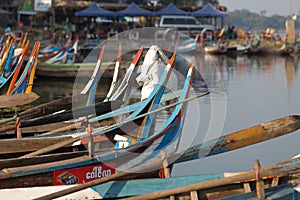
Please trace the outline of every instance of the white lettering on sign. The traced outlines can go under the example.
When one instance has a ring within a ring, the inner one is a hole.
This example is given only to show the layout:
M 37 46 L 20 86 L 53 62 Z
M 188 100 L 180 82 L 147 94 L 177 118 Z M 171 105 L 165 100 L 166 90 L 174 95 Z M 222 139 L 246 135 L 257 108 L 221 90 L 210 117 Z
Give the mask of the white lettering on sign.
M 109 176 L 112 174 L 110 169 L 104 170 L 103 171 L 101 166 L 96 166 L 96 168 L 95 166 L 91 172 L 87 172 L 86 174 L 86 178 L 87 180 L 92 179 L 104 177 Z

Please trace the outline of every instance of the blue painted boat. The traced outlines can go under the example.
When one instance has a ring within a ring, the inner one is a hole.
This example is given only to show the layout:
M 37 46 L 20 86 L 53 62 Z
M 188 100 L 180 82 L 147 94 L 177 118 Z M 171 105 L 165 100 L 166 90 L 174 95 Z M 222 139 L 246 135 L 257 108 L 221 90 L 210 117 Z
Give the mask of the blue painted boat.
M 21 129 L 26 127 L 43 125 L 53 123 L 59 122 L 90 115 L 95 114 L 100 117 L 102 114 L 109 113 L 112 108 L 116 109 L 120 107 L 123 102 L 119 100 L 115 100 L 107 102 L 101 102 L 95 103 L 95 94 L 98 83 L 99 75 L 105 47 L 102 47 L 98 60 L 92 75 L 90 79 L 80 93 L 80 95 L 87 95 L 87 99 L 77 103 L 73 101 L 73 107 L 80 107 L 76 109 L 63 109 L 65 110 L 55 114 L 51 113 L 42 117 L 34 118 L 27 120 L 22 120 Z M 122 83 L 119 87 L 120 91 L 117 90 L 114 99 L 118 99 L 123 96 L 128 86 L 129 80 L 131 77 L 132 72 L 142 54 L 143 48 L 141 47 L 137 53 L 131 64 L 129 69 Z M 85 101 L 86 106 L 82 107 L 75 105 L 79 104 L 83 104 L 81 103 Z M 59 112 L 58 108 L 55 112 Z M 76 99 L 78 97 L 72 97 Z
M 89 161 L 77 162 L 73 162 L 66 165 L 61 165 L 57 163 L 57 166 L 43 169 L 41 165 L 38 166 L 39 170 L 33 170 L 31 167 L 30 171 L 18 173 L 21 171 L 14 173 L 15 177 L 32 174 L 41 173 L 45 170 L 56 174 L 55 177 L 61 176 L 66 171 L 59 171 L 75 167 L 79 168 L 81 167 L 86 168 L 91 167 L 90 164 L 95 163 L 95 164 L 101 162 L 103 167 L 103 163 L 107 164 L 112 163 L 116 166 L 128 163 L 130 157 L 131 159 L 139 154 L 134 153 L 141 153 L 147 149 L 151 144 L 154 149 L 152 155 L 159 152 L 176 139 L 180 135 L 183 123 L 182 123 L 185 113 L 185 104 L 181 103 L 175 107 L 174 111 L 170 117 L 160 129 L 152 135 L 150 135 L 146 138 L 142 139 L 131 145 L 124 148 L 117 149 L 113 149 L 95 150 L 95 158 Z M 175 59 L 175 54 L 171 59 L 164 72 L 160 82 L 155 88 L 150 96 L 143 104 L 147 104 L 155 99 L 161 90 L 162 93 L 166 82 Z M 191 65 L 180 97 L 180 101 L 186 98 L 189 92 L 190 85 L 192 80 L 191 76 L 192 74 L 192 66 Z M 131 119 L 136 116 L 144 110 L 148 105 L 143 105 L 132 114 L 132 115 L 127 118 Z M 95 131 L 93 135 L 101 134 L 105 134 L 106 132 L 100 132 Z M 115 128 L 110 128 L 108 133 L 112 133 Z M 81 171 L 85 169 L 80 169 Z M 162 97 L 158 97 L 159 99 Z
M 74 169 L 69 169 L 68 176 L 64 174 L 64 179 L 57 186 L 35 187 L 4 189 L 0 190 L 1 197 L 8 197 L 19 198 L 21 195 L 28 194 L 27 199 L 41 198 L 46 199 L 60 197 L 66 199 L 114 199 L 130 197 L 141 199 L 158 199 L 173 195 L 178 198 L 188 198 L 191 196 L 190 192 L 194 191 L 198 197 L 198 194 L 204 195 L 209 199 L 227 200 L 254 199 L 258 199 L 255 190 L 251 192 L 245 192 L 244 184 L 255 185 L 255 179 L 240 178 L 235 181 L 237 176 L 241 177 L 248 172 L 236 172 L 225 173 L 205 174 L 167 178 L 151 178 L 128 180 L 113 181 L 95 185 L 84 183 L 76 186 L 72 186 L 71 182 L 77 180 L 78 175 Z M 300 198 L 300 188 L 299 184 L 295 183 L 295 179 L 287 179 L 277 186 L 268 186 L 268 180 L 278 176 L 265 176 L 266 182 L 265 195 L 266 199 L 274 199 L 287 200 Z M 83 175 L 87 179 L 93 176 L 101 176 L 108 172 L 109 168 L 100 168 L 96 165 L 89 171 L 82 171 Z M 285 163 L 295 167 L 299 166 L 299 159 L 293 159 Z M 290 172 L 291 174 L 297 173 L 299 176 L 299 170 Z M 276 164 L 276 169 L 281 166 Z M 253 172 L 249 172 L 253 174 L 255 176 Z M 290 181 L 294 183 L 288 183 Z M 82 185 L 88 185 L 85 187 Z
M 3 108 L 7 108 L 15 106 L 19 106 L 27 104 L 32 102 L 39 98 L 39 97 L 36 93 L 32 92 L 33 79 L 34 79 L 36 65 L 37 59 L 37 55 L 39 50 L 40 42 L 38 41 L 34 44 L 33 50 L 25 67 L 22 73 L 16 82 L 15 81 L 18 75 L 20 68 L 21 63 L 22 65 L 22 54 L 14 70 L 14 73 L 8 89 L 6 95 L 2 95 L 0 99 L 0 107 Z
M 258 125 L 220 137 L 220 139 L 215 139 L 216 143 L 213 145 L 211 141 L 193 146 L 185 150 L 169 154 L 167 158 L 169 163 L 175 164 L 181 162 L 192 160 L 227 152 L 277 137 L 288 134 L 300 128 L 300 116 L 289 116 L 276 120 L 275 120 Z M 22 188 L 24 183 L 28 184 L 28 178 L 31 176 L 24 176 L 27 175 L 34 174 L 34 177 L 40 177 L 43 183 L 39 182 L 34 182 L 29 186 L 54 184 L 52 179 L 42 179 L 52 170 L 51 177 L 53 177 L 53 172 L 64 172 L 70 170 L 72 168 L 77 169 L 77 171 L 83 172 L 86 168 L 86 166 L 94 166 L 103 167 L 102 163 L 96 158 L 91 158 L 78 153 L 79 157 L 78 157 L 61 160 L 53 160 L 54 155 L 40 156 L 36 156 L 32 158 L 24 158 L 9 160 L 11 161 L 5 160 L 0 161 L 0 166 L 6 168 L 0 172 L 0 185 L 8 185 L 14 183 L 13 185 L 17 186 L 16 183 Z M 135 172 L 142 169 L 150 172 L 151 176 L 158 176 L 157 171 L 152 169 L 159 169 L 161 165 L 161 160 L 158 159 L 136 168 Z M 300 164 L 300 158 L 295 158 L 295 159 L 275 165 L 276 169 L 287 167 L 293 167 Z M 137 174 L 133 173 L 133 177 L 143 177 L 147 176 L 147 173 L 139 173 Z M 111 179 L 104 179 L 107 181 L 116 179 L 118 176 L 111 175 Z M 115 169 L 115 164 L 112 168 L 111 170 Z M 31 167 L 28 163 L 32 163 Z M 110 171 L 115 173 L 117 171 Z M 278 126 L 279 123 L 282 126 Z M 12 166 L 11 163 L 15 163 Z

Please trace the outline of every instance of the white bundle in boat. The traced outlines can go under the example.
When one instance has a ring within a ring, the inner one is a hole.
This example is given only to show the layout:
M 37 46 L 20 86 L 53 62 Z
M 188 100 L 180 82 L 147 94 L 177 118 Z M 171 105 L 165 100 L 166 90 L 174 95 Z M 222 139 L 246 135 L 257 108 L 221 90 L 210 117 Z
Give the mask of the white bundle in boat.
M 159 62 L 158 53 L 159 47 L 156 45 L 152 45 L 149 49 L 145 56 L 144 60 L 143 65 L 140 66 L 140 74 L 136 79 L 138 85 L 142 86 L 141 95 L 141 101 L 149 97 L 149 96 L 159 80 L 158 76 L 159 70 L 159 66 L 162 64 Z
M 136 143 L 136 140 L 135 139 L 131 139 L 120 135 L 116 134 L 114 138 L 115 141 L 117 141 L 115 145 L 115 148 L 119 149 L 120 148 L 125 148 L 132 145 Z

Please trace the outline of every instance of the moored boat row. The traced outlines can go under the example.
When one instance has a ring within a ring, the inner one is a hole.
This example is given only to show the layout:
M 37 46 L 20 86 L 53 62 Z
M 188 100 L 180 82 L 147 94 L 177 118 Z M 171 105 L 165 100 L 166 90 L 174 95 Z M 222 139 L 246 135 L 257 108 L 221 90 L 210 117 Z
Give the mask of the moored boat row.
M 79 91 L 69 98 L 65 98 L 29 109 L 1 123 L 1 130 L 11 131 L 15 138 L 5 139 L 0 140 L 0 193 L 3 197 L 16 195 L 30 193 L 28 198 L 51 199 L 77 191 L 82 191 L 71 198 L 80 198 L 76 195 L 85 198 L 150 198 L 155 199 L 167 196 L 203 196 L 209 199 L 218 198 L 238 199 L 253 195 L 264 195 L 268 197 L 275 193 L 282 195 L 298 195 L 298 189 L 293 185 L 281 185 L 290 182 L 290 176 L 295 173 L 298 178 L 299 163 L 298 158 L 266 168 L 260 170 L 258 163 L 253 172 L 239 172 L 227 178 L 224 174 L 214 174 L 207 176 L 201 174 L 193 177 L 169 177 L 168 173 L 174 164 L 193 160 L 232 151 L 261 142 L 292 133 L 300 128 L 300 119 L 297 115 L 285 117 L 221 136 L 211 140 L 191 146 L 183 150 L 176 148 L 180 139 L 186 113 L 188 102 L 209 94 L 207 92 L 201 93 L 188 97 L 193 85 L 194 67 L 192 62 L 188 62 L 175 52 L 164 51 L 158 46 L 154 45 L 149 48 L 142 47 L 130 54 L 130 65 L 124 67 L 119 52 L 114 66 L 114 77 L 105 98 L 98 98 L 95 91 L 99 87 L 100 71 L 104 64 L 105 46 L 102 46 L 101 50 L 89 77 Z M 167 86 L 172 80 L 176 67 L 182 71 L 179 87 L 177 91 L 170 91 Z M 168 109 L 168 115 L 161 125 L 157 127 L 156 120 L 158 113 Z M 264 190 L 260 187 L 255 188 L 261 192 L 253 192 L 254 185 L 262 185 L 262 179 L 267 188 L 271 180 L 273 188 Z M 123 78 L 119 79 L 122 75 L 118 74 L 120 65 L 126 69 Z M 139 186 L 144 189 L 138 192 L 131 191 Z M 165 186 L 160 188 L 154 187 L 160 184 Z M 43 125 L 48 131 L 41 131 Z M 30 129 L 32 134 L 24 133 Z M 56 185 L 73 185 L 71 187 Z M 247 191 L 252 193 L 241 194 Z

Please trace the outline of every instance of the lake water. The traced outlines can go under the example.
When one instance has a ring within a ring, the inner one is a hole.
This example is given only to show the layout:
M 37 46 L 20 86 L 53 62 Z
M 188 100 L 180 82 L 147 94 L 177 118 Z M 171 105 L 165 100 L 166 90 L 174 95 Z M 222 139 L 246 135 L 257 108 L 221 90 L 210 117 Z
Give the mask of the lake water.
M 210 97 L 204 97 L 195 102 L 190 103 L 182 138 L 182 142 L 189 143 L 194 138 L 193 143 L 198 143 L 216 137 L 220 134 L 226 134 L 265 122 L 290 115 L 299 115 L 300 111 L 300 84 L 299 59 L 295 57 L 263 56 L 237 56 L 233 57 L 219 56 L 198 55 L 197 66 L 212 92 L 213 99 Z M 270 165 L 289 158 L 299 153 L 300 130 L 285 136 L 284 136 L 237 150 L 176 165 L 173 170 L 173 175 L 180 175 L 235 171 L 251 170 L 254 164 L 254 160 L 257 159 L 261 162 L 262 167 Z M 190 129 L 200 122 L 200 127 L 195 131 Z M 197 135 L 190 136 L 196 131 Z M 199 108 L 200 114 L 195 111 Z
M 212 56 L 200 54 L 195 56 L 196 60 L 195 67 L 201 74 L 209 88 L 210 94 L 209 96 L 202 97 L 189 103 L 187 113 L 179 147 L 180 149 L 229 133 L 262 123 L 286 116 L 295 114 L 296 115 L 300 114 L 300 98 L 299 59 L 295 57 L 263 56 L 237 56 L 233 57 L 221 56 Z M 175 165 L 173 169 L 173 176 L 220 172 L 252 170 L 255 159 L 259 159 L 263 167 L 291 157 L 299 153 L 300 131 L 297 131 L 288 135 L 241 149 L 226 153 Z M 34 90 L 42 96 L 41 102 L 55 99 L 72 93 L 73 87 L 73 81 L 68 81 L 48 80 L 41 78 L 37 78 L 35 83 Z M 102 85 L 101 90 L 108 90 L 108 80 L 104 80 Z M 197 83 L 195 86 L 194 94 L 198 92 Z M 191 59 L 192 55 L 185 55 L 187 59 Z M 194 80 L 197 82 L 197 76 Z

